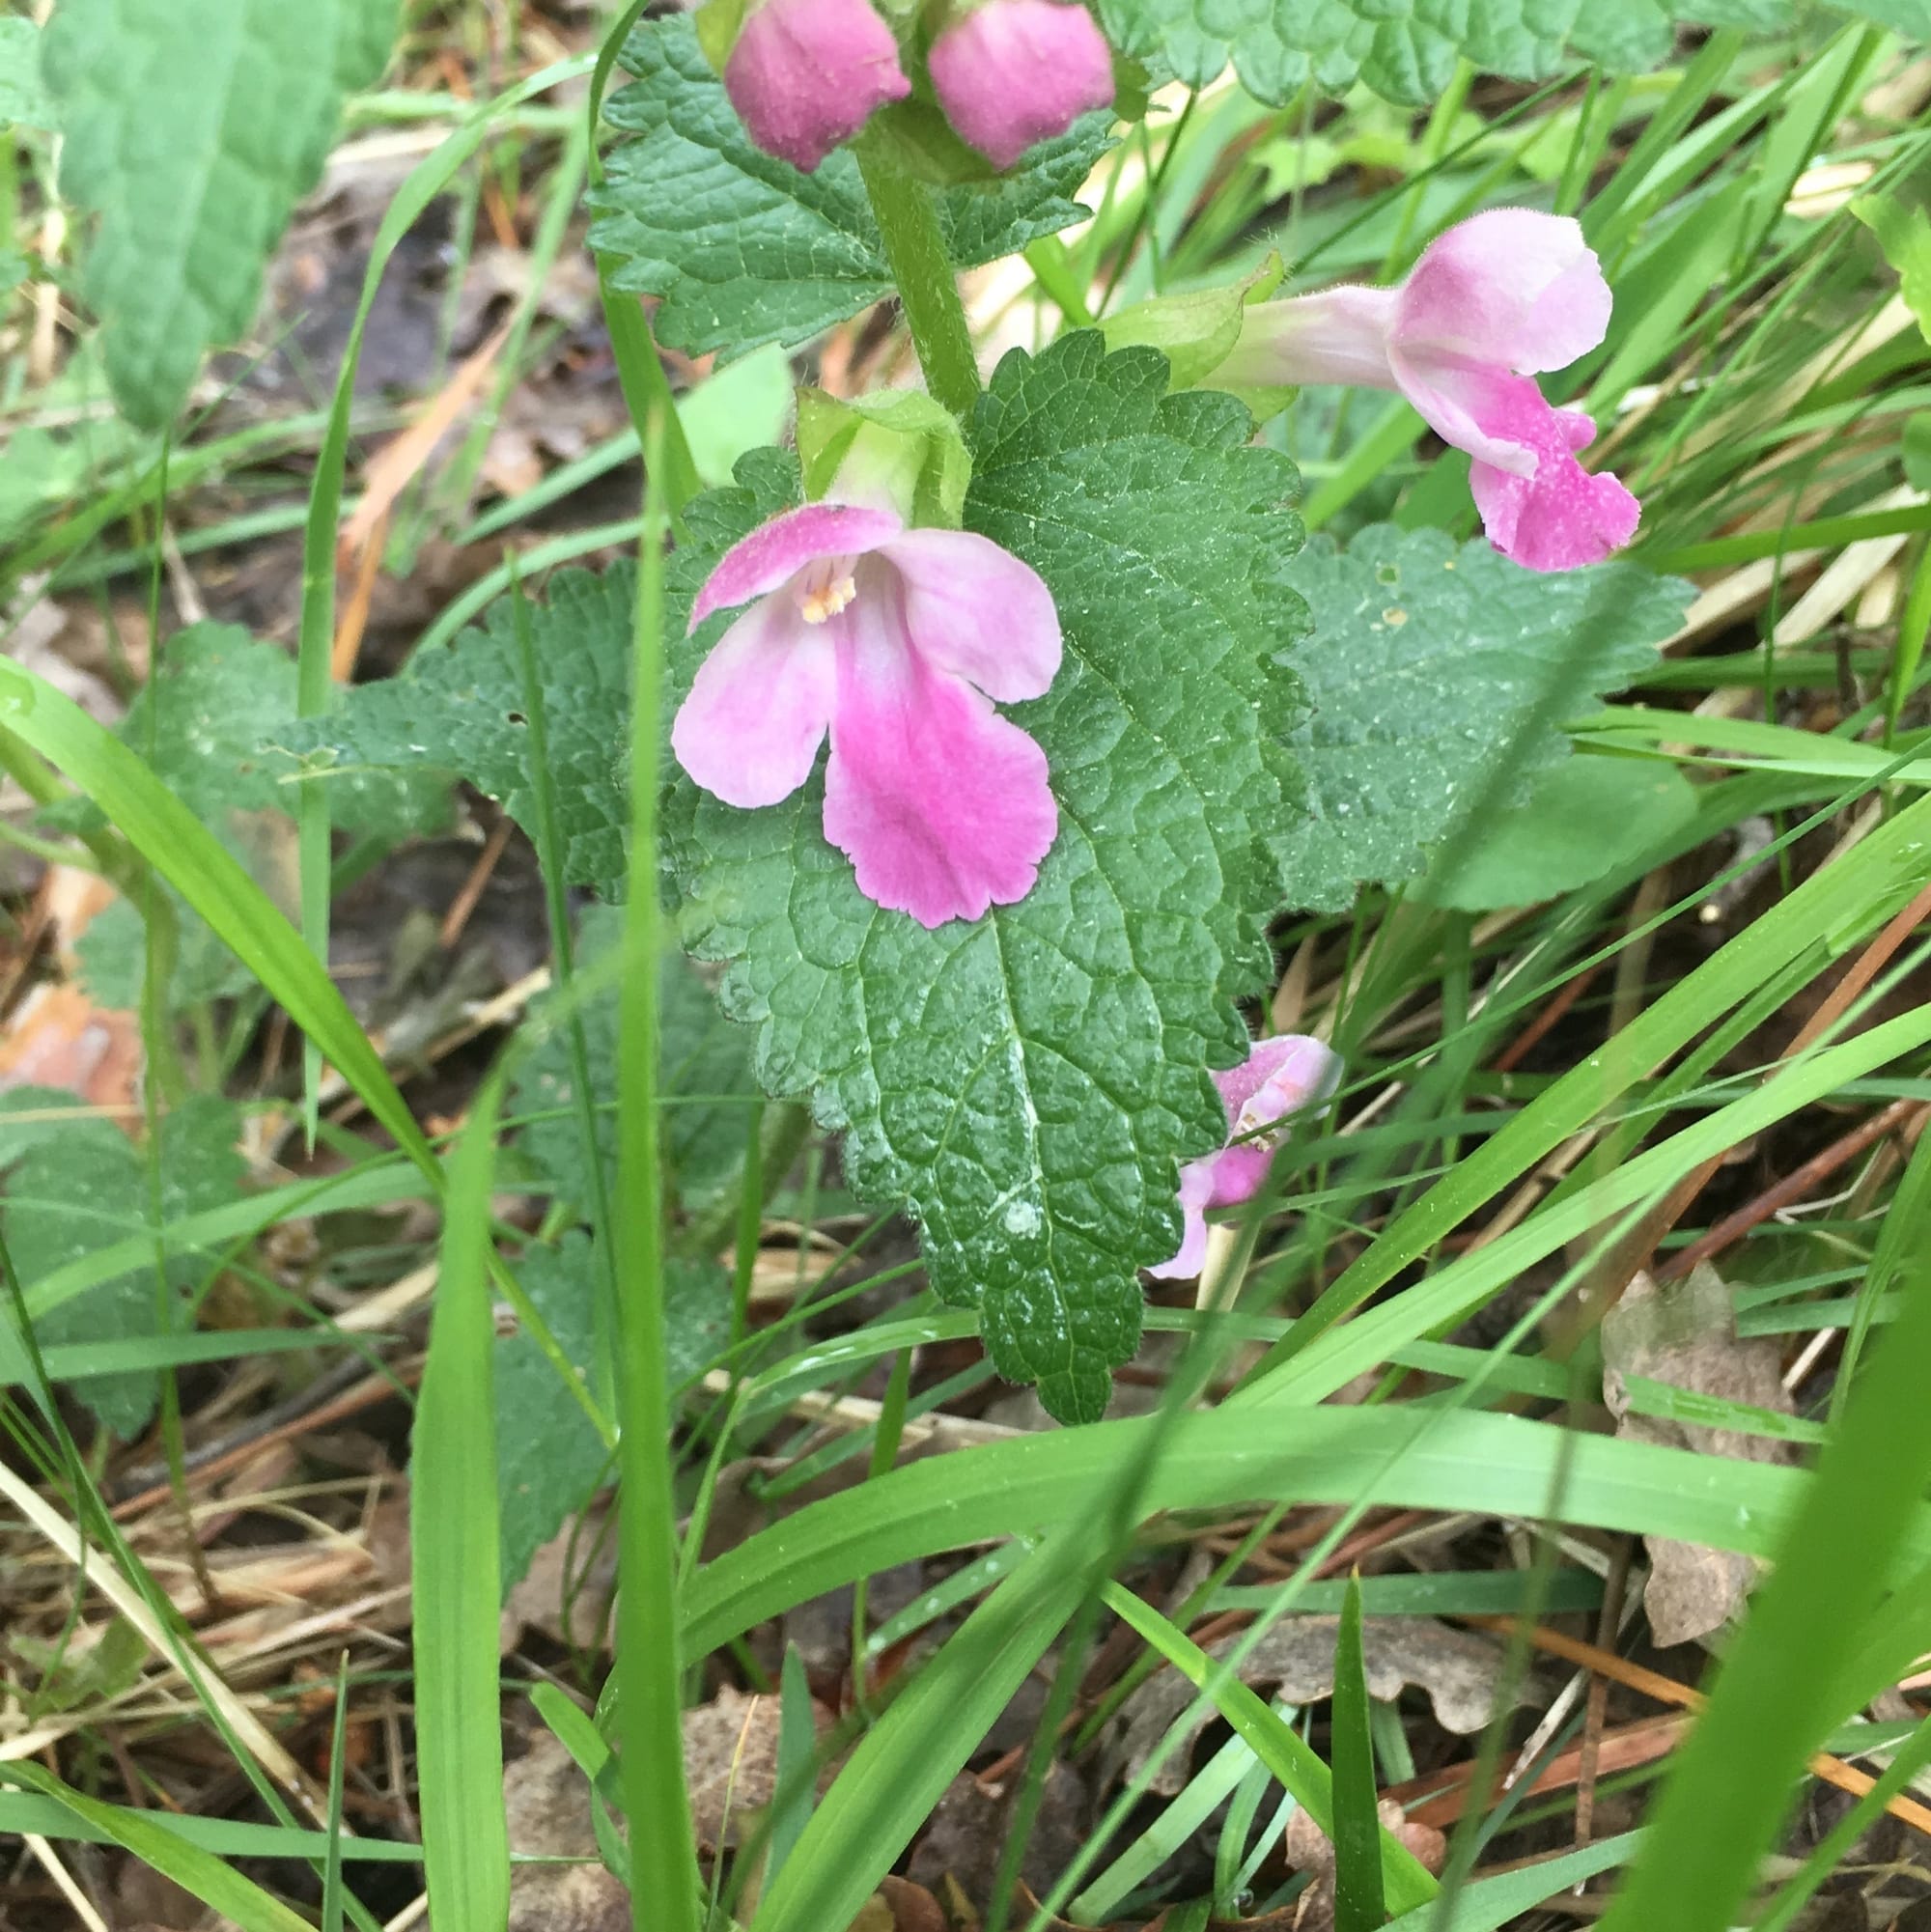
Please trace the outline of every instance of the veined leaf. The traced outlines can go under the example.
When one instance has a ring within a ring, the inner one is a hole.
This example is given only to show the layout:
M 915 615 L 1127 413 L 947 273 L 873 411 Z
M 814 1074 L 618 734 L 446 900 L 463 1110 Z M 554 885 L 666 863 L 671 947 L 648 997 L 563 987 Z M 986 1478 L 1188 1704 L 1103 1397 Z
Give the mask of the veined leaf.
M 1567 64 L 1586 59 L 1624 69 L 1650 66 L 1668 54 L 1676 22 L 1777 32 L 1790 24 L 1795 9 L 1783 0 L 1098 0 L 1098 14 L 1118 45 L 1195 87 L 1208 85 L 1231 60 L 1247 90 L 1269 104 L 1282 104 L 1310 80 L 1327 93 L 1344 93 L 1357 78 L 1391 101 L 1426 105 L 1444 91 L 1460 58 L 1485 70 L 1527 81 L 1550 80 Z M 1829 0 L 1833 11 L 1922 35 L 1925 25 L 1920 0 Z
M 1438 530 L 1404 532 L 1384 524 L 1361 532 L 1345 550 L 1317 538 L 1293 564 L 1288 578 L 1311 608 L 1318 644 L 1295 659 L 1315 709 L 1293 741 L 1309 782 L 1310 817 L 1288 830 L 1290 903 L 1325 910 L 1346 906 L 1359 881 L 1398 883 L 1424 871 L 1428 848 L 1449 835 L 1469 808 L 1512 806 L 1537 772 L 1569 755 L 1562 723 L 1654 662 L 1656 646 L 1676 629 L 1692 587 L 1622 562 L 1554 575 L 1525 571 L 1479 541 L 1459 546 Z M 1504 756 L 1512 762 L 1498 788 L 1490 785 Z
M 608 157 L 606 182 L 587 199 L 602 218 L 591 230 L 592 245 L 615 263 L 614 287 L 662 297 L 654 324 L 660 341 L 690 353 L 740 354 L 768 343 L 799 344 L 891 294 L 892 278 L 854 157 L 840 149 L 808 176 L 753 147 L 686 16 L 675 15 L 642 24 L 628 41 L 622 60 L 638 79 L 610 99 L 605 118 L 637 137 Z M 1107 143 L 1108 117 L 1094 114 L 1030 155 L 1022 171 L 983 184 L 955 187 L 938 195 L 938 215 L 953 262 L 962 268 L 999 259 L 1082 219 L 1087 211 L 1072 199 Z
M 1279 899 L 1279 854 L 1265 842 L 1294 811 L 1298 781 L 1279 745 L 1301 704 L 1283 655 L 1301 630 L 1301 602 L 1279 581 L 1301 528 L 1285 506 L 1295 476 L 1283 458 L 1248 445 L 1251 418 L 1232 398 L 1195 393 L 1167 398 L 1165 358 L 1141 349 L 1107 357 L 1091 332 L 1003 361 L 970 426 L 975 466 L 966 523 L 1030 562 L 1053 590 L 1065 633 L 1066 659 L 1049 694 L 1012 713 L 1047 753 L 1061 812 L 1060 836 L 1025 900 L 932 932 L 863 898 L 845 857 L 824 840 L 822 779 L 769 811 L 735 811 L 673 773 L 664 821 L 693 951 L 727 962 L 725 1010 L 759 1024 L 759 1077 L 777 1094 L 810 1094 L 821 1121 L 847 1127 L 847 1170 L 861 1195 L 907 1200 L 923 1226 L 929 1277 L 943 1299 L 979 1307 L 991 1358 L 1008 1379 L 1037 1382 L 1052 1414 L 1088 1421 L 1105 1410 L 1111 1369 L 1133 1353 L 1142 1314 L 1136 1273 L 1178 1246 L 1177 1163 L 1219 1143 L 1226 1122 L 1206 1072 L 1240 1058 L 1247 1037 L 1233 999 L 1259 987 L 1264 956 L 1255 918 Z M 740 467 L 746 489 L 693 505 L 688 518 L 702 547 L 720 546 L 783 506 L 793 479 L 755 462 Z M 672 647 L 671 683 L 680 694 L 724 625 L 715 619 Z M 687 552 L 672 561 L 683 596 L 694 594 L 708 562 Z
M 102 326 L 109 378 L 124 411 L 144 427 L 163 427 L 184 402 L 205 350 L 239 339 L 255 321 L 266 263 L 299 197 L 318 180 L 346 93 L 375 81 L 386 61 L 397 19 L 393 0 L 63 0 L 44 35 L 42 68 L 66 129 L 60 180 L 66 195 L 100 217 L 85 261 L 84 291 Z
M 151 1195 L 146 1155 L 114 1124 L 69 1092 L 20 1087 L 0 1099 L 0 1163 L 10 1166 L 4 1218 L 9 1252 L 27 1291 L 54 1271 L 127 1238 L 150 1224 Z M 160 1118 L 160 1217 L 167 1222 L 234 1200 L 246 1169 L 238 1149 L 239 1110 L 219 1098 L 196 1095 Z M 36 1322 L 37 1338 L 45 1346 L 152 1335 L 157 1331 L 156 1284 L 152 1260 L 93 1288 Z M 76 1381 L 74 1390 L 117 1436 L 129 1440 L 148 1422 L 159 1386 L 153 1371 L 131 1371 Z M 166 1263 L 171 1289 L 183 1294 L 205 1280 L 210 1264 L 192 1255 Z
M 40 72 L 41 30 L 28 18 L 13 15 L 0 18 L 0 129 L 15 126 L 51 128 L 58 125 L 53 105 L 44 89 Z
M 737 812 L 669 772 L 664 829 L 693 951 L 725 962 L 724 1008 L 758 1026 L 758 1076 L 770 1092 L 811 1096 L 821 1121 L 848 1129 L 847 1169 L 860 1193 L 908 1202 L 924 1226 L 933 1285 L 949 1301 L 980 1307 L 993 1360 L 1012 1380 L 1038 1380 L 1054 1414 L 1089 1420 L 1105 1409 L 1110 1367 L 1131 1358 L 1140 1328 L 1138 1272 L 1178 1246 L 1178 1163 L 1219 1144 L 1226 1120 L 1206 1070 L 1238 1060 L 1247 1037 L 1234 1002 L 1263 984 L 1262 918 L 1281 899 L 1285 838 L 1301 791 L 1285 737 L 1301 716 L 1300 686 L 1284 657 L 1303 628 L 1301 602 L 1282 579 L 1301 534 L 1286 460 L 1248 445 L 1252 418 L 1231 397 L 1166 393 L 1165 358 L 1146 349 L 1107 356 L 1092 332 L 1002 364 L 970 427 L 976 465 L 966 522 L 1027 560 L 1053 589 L 1067 638 L 1067 658 L 1050 694 L 1013 713 L 1047 752 L 1061 811 L 1060 838 L 1024 902 L 931 932 L 866 900 L 822 830 L 822 781 L 770 811 Z M 633 577 L 621 566 L 601 578 L 563 573 L 534 619 L 570 878 L 614 895 L 623 871 L 621 750 Z M 349 763 L 407 764 L 426 743 L 520 817 L 533 808 L 509 610 L 444 652 L 420 655 L 401 680 L 352 691 L 339 714 L 311 727 Z M 701 498 L 686 514 L 692 541 L 673 558 L 669 710 L 724 626 L 721 616 L 686 640 L 680 617 L 722 548 L 797 499 L 797 465 L 772 453 L 740 464 L 741 488 Z

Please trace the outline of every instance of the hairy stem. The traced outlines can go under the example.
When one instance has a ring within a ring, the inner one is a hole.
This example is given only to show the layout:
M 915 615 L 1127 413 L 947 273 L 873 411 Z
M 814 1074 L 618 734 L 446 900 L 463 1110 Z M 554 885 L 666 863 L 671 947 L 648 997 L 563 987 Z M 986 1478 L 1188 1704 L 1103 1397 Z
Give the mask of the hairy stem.
M 954 269 L 940 233 L 931 191 L 865 142 L 854 150 L 930 394 L 961 416 L 971 408 L 980 389 L 977 365 Z

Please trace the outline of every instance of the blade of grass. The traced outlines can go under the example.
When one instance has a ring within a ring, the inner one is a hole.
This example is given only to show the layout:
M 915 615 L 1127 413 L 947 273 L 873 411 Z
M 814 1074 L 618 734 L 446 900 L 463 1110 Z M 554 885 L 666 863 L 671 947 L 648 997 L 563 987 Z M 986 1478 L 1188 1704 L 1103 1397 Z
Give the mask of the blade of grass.
M 1276 1778 L 1338 1846 L 1334 1790 L 1329 1769 L 1280 1715 L 1158 1611 L 1115 1582 L 1103 1590 L 1107 1605 L 1170 1662 L 1181 1674 L 1212 1697 L 1217 1709 Z M 1372 1756 L 1367 1763 L 1367 1816 L 1373 1831 L 1361 1842 L 1388 1902 L 1405 1912 L 1435 1898 L 1437 1883 L 1410 1851 L 1383 1828 L 1374 1810 Z M 1350 1918 L 1349 1927 L 1368 1924 L 1367 1919 Z M 1367 1744 L 1363 1703 L 1362 1743 Z
M 398 244 L 489 135 L 498 116 L 555 85 L 590 70 L 588 58 L 575 57 L 548 66 L 480 106 L 406 177 L 392 198 L 376 234 L 345 348 L 311 489 L 303 546 L 302 589 L 297 656 L 297 716 L 311 718 L 324 714 L 332 702 L 336 548 L 356 375 L 363 339 L 381 278 Z M 296 806 L 301 927 L 304 939 L 317 963 L 326 966 L 330 912 L 330 797 L 325 783 L 301 785 Z M 303 1114 L 305 1134 L 313 1147 L 319 1111 L 319 1084 L 323 1046 L 311 1031 L 304 1039 Z
M 327 1838 L 321 1915 L 322 1932 L 341 1932 L 344 1913 L 343 1842 L 343 1818 L 347 1723 L 348 1672 L 349 1657 L 345 1650 L 339 1661 L 330 1746 L 326 1830 Z
M 1779 1554 L 1719 1673 L 1709 1705 L 1677 1753 L 1635 1870 L 1607 1925 L 1654 1932 L 1714 1932 L 1736 1921 L 1817 1742 L 1844 1713 L 1846 1634 L 1868 1620 L 1909 1537 L 1931 1470 L 1931 1406 L 1922 1399 L 1922 1365 L 1931 1353 L 1931 1254 L 1921 1238 L 1901 1268 L 1901 1310 L 1846 1404 L 1834 1441 L 1827 1445 Z M 1911 1157 L 1913 1171 L 1931 1171 L 1931 1136 L 1925 1136 Z
M 1564 1520 L 1766 1555 L 1798 1508 L 1808 1479 L 1802 1470 L 1590 1435 L 1571 1441 L 1554 1425 L 1491 1414 L 1310 1405 L 1270 1411 L 1264 1429 L 1245 1407 L 1185 1417 L 1147 1480 L 1146 1512 L 1230 1506 L 1288 1493 L 1303 1503 L 1371 1499 L 1403 1507 L 1537 1516 L 1546 1508 L 1560 1457 L 1573 1453 L 1562 1499 Z M 808 1505 L 715 1559 L 693 1579 L 684 1605 L 686 1650 L 695 1658 L 797 1604 L 913 1558 L 1049 1527 L 1089 1508 L 1089 1491 L 1135 1453 L 1146 1423 L 1107 1421 L 1067 1434 L 996 1442 L 901 1468 L 874 1482 Z M 1931 1508 L 1914 1522 L 1914 1551 L 1931 1556 Z
M 317 959 L 254 881 L 136 755 L 60 691 L 18 664 L 0 659 L 0 727 L 32 748 L 98 804 L 132 847 L 179 891 L 338 1069 L 373 1115 L 439 1190 L 442 1176 L 434 1153 L 370 1041 Z
M 698 1932 L 698 1884 L 683 1760 L 680 1651 L 675 1581 L 679 1570 L 665 1359 L 663 1190 L 658 1127 L 660 951 L 657 813 L 661 750 L 659 718 L 667 511 L 663 420 L 655 414 L 645 428 L 646 490 L 634 625 L 633 706 L 630 758 L 631 814 L 618 1055 L 619 1177 L 614 1234 L 622 1295 L 612 1324 L 618 1341 L 620 1600 L 617 1661 L 625 1800 L 634 1866 L 649 1879 L 631 1889 L 636 1932 Z
M 850 1925 L 984 1735 L 1075 1611 L 1085 1590 L 1088 1536 L 1060 1538 L 1037 1551 L 974 1610 L 935 1658 L 907 1684 L 859 1745 L 813 1815 L 752 1919 L 751 1932 L 825 1932 L 826 1927 Z
M 430 1907 L 437 1921 L 490 1932 L 508 1922 L 509 1861 L 498 1690 L 499 1563 L 492 1361 L 495 1336 L 489 1271 L 492 1228 L 489 1209 L 502 1076 L 493 1073 L 480 1091 L 455 1155 L 447 1193 L 435 1307 L 411 1442 L 411 1578 L 414 1608 L 415 1716 L 422 1832 Z
M 1335 1854 L 1335 1932 L 1379 1932 L 1387 1918 L 1369 1697 L 1362 1642 L 1360 1587 L 1357 1575 L 1351 1575 L 1344 1594 L 1336 1637 L 1330 1727 L 1332 1769 L 1332 1841 Z
M 0 1767 L 0 1775 L 50 1800 L 102 1840 L 120 1846 L 246 1932 L 312 1932 L 305 1919 L 217 1857 L 157 1823 L 153 1815 L 108 1805 L 76 1791 L 36 1765 L 16 1762 Z

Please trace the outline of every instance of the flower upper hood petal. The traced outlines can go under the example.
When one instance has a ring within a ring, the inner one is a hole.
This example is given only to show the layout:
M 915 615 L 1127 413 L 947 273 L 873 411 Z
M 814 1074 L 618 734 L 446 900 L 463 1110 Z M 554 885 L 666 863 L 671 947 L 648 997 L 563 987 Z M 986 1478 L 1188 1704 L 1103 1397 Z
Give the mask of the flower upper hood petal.
M 830 503 L 814 503 L 781 514 L 755 529 L 727 551 L 702 588 L 692 607 L 688 629 L 693 630 L 711 615 L 771 592 L 811 564 L 837 557 L 855 557 L 877 549 L 903 532 L 902 519 L 887 510 Z

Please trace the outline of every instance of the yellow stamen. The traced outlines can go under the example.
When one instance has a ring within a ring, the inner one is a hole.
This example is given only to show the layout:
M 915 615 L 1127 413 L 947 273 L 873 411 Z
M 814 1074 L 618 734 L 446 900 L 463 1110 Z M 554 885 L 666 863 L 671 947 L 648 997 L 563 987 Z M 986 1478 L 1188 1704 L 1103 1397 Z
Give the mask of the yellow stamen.
M 814 626 L 823 624 L 848 607 L 855 600 L 856 588 L 853 575 L 848 574 L 832 581 L 814 585 L 805 590 L 800 600 L 800 610 L 805 622 Z

